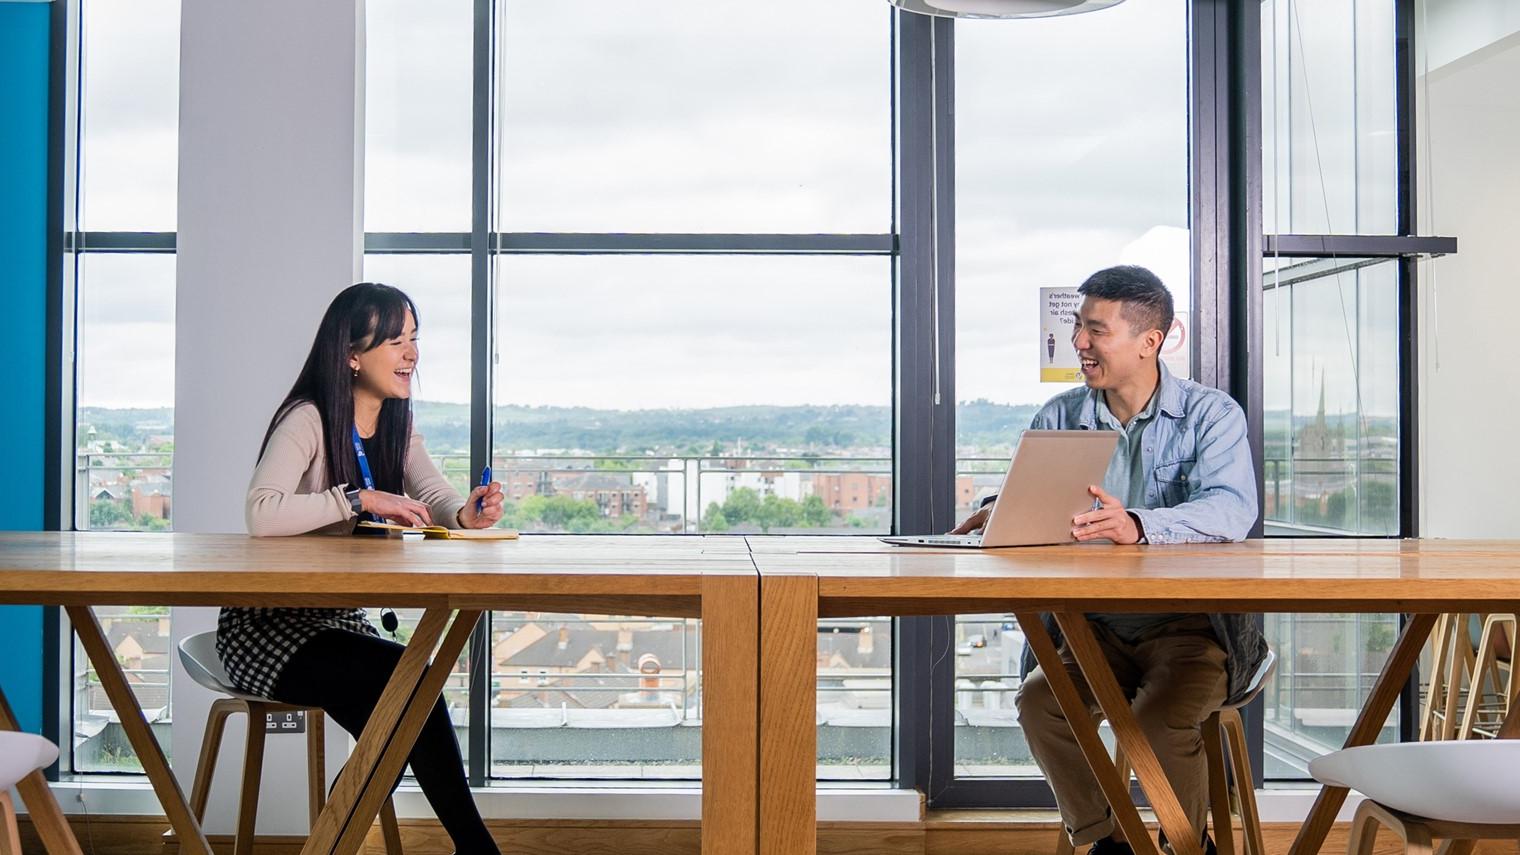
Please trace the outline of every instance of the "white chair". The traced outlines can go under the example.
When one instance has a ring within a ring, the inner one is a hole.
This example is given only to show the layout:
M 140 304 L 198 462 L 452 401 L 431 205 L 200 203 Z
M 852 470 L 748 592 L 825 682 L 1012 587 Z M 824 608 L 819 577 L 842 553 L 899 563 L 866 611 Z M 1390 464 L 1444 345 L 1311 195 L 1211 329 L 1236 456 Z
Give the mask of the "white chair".
M 15 807 L 9 790 L 31 773 L 51 765 L 59 756 L 59 748 L 48 739 L 34 734 L 11 731 L 0 731 L 0 823 L 0 855 L 22 855 Z
M 1241 698 L 1213 712 L 1201 726 L 1209 768 L 1210 803 L 1215 843 L 1219 855 L 1232 855 L 1234 848 L 1232 814 L 1239 817 L 1243 830 L 1245 855 L 1265 855 L 1262 828 L 1256 798 L 1245 727 L 1239 711 L 1256 699 L 1264 689 L 1265 682 L 1275 671 L 1278 656 L 1270 649 Z M 1131 771 L 1127 759 L 1117 745 L 1114 752 L 1114 763 L 1122 778 L 1128 779 Z M 1059 834 L 1056 855 L 1073 855 L 1074 848 L 1064 831 Z
M 1449 841 L 1443 851 L 1469 851 L 1474 840 L 1520 838 L 1520 740 L 1482 740 L 1425 742 L 1364 746 L 1341 750 L 1312 761 L 1308 770 L 1315 779 L 1327 785 L 1354 789 L 1366 796 L 1353 820 L 1348 851 L 1352 855 L 1370 855 L 1379 826 L 1388 827 L 1405 841 L 1407 853 L 1431 854 L 1433 838 Z
M 192 787 L 190 806 L 197 820 L 203 821 L 219 749 L 228 717 L 239 712 L 248 716 L 248 733 L 233 855 L 251 855 L 264 750 L 266 713 L 305 711 L 308 761 L 308 797 L 310 821 L 314 825 L 325 802 L 324 716 L 319 708 L 287 704 L 240 692 L 232 686 L 215 648 L 215 631 L 188 636 L 179 645 L 180 660 L 191 678 L 200 685 L 227 696 L 213 702 Z M 392 799 L 387 797 L 379 816 L 388 855 L 402 855 L 400 836 Z

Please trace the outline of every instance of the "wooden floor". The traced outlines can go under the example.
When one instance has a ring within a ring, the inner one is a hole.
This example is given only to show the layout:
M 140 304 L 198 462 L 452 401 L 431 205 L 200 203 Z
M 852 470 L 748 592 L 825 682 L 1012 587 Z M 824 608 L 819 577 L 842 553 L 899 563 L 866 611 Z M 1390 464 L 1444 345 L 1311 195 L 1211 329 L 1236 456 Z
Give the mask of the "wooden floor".
M 1059 823 L 1041 813 L 982 811 L 969 812 L 947 811 L 931 813 L 925 821 L 908 823 L 820 823 L 818 842 L 819 855 L 1049 855 Z M 697 822 L 559 821 L 492 821 L 488 822 L 505 855 L 698 855 L 700 847 Z M 151 817 L 72 818 L 84 855 L 176 855 L 177 847 L 164 839 L 165 819 Z M 402 819 L 401 828 L 406 855 L 450 855 L 454 848 L 435 821 Z M 253 855 L 298 855 L 304 837 L 259 837 Z M 1298 827 L 1289 823 L 1266 825 L 1267 855 L 1285 855 Z M 1336 825 L 1322 851 L 1328 855 L 1345 853 L 1348 830 L 1345 824 Z M 1500 841 L 1482 843 L 1476 851 L 1482 855 L 1515 855 L 1516 843 Z M 26 855 L 46 855 L 29 824 L 22 820 L 23 848 Z M 1375 855 L 1395 855 L 1403 851 L 1396 837 L 1380 836 Z M 210 836 L 216 855 L 231 855 L 231 836 Z M 384 855 L 378 827 L 372 831 L 365 850 L 366 855 Z

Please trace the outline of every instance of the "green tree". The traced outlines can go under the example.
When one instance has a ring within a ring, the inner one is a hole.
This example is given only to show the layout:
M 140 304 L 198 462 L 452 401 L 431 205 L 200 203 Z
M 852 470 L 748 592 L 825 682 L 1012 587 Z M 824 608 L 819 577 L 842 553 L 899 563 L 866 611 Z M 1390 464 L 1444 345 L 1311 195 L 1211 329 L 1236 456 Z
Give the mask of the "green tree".
M 801 509 L 802 525 L 806 527 L 817 528 L 828 526 L 833 516 L 819 495 L 810 495 L 802 502 Z
M 761 501 L 759 495 L 753 488 L 741 487 L 729 494 L 722 507 L 723 514 L 730 524 L 738 524 L 757 521 L 761 506 Z
M 715 502 L 710 502 L 702 517 L 701 527 L 704 532 L 721 533 L 729 530 L 730 524 L 721 507 Z
M 755 519 L 762 531 L 768 533 L 772 527 L 790 528 L 799 526 L 802 517 L 801 506 L 794 500 L 781 498 L 769 493 L 764 498 Z
M 167 531 L 170 527 L 169 521 L 163 518 L 147 514 L 141 514 L 136 521 L 136 527 L 141 530 L 150 531 Z
M 103 529 L 120 527 L 131 519 L 131 512 L 124 501 L 114 500 L 93 500 L 90 506 L 90 522 L 91 528 Z

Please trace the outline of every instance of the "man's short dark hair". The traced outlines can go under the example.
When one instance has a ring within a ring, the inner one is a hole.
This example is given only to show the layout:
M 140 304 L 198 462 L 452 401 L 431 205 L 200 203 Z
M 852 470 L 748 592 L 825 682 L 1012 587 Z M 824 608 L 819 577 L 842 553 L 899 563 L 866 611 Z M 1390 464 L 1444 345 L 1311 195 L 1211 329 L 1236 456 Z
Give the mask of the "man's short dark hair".
M 1077 289 L 1081 295 L 1121 302 L 1121 314 L 1131 325 L 1132 331 L 1139 334 L 1156 329 L 1168 334 L 1174 321 L 1174 306 L 1172 296 L 1158 277 L 1146 268 L 1132 265 L 1122 265 L 1103 269 L 1093 274 Z

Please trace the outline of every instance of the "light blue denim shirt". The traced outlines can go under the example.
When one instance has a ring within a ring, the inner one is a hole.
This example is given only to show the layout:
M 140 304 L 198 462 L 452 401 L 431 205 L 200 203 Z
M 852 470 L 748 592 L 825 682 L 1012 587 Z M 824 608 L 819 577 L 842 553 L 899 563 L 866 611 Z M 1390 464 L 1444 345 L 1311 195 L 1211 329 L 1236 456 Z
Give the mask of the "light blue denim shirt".
M 1254 469 L 1243 410 L 1224 392 L 1189 380 L 1175 378 L 1161 362 L 1159 387 L 1153 401 L 1156 411 L 1144 432 L 1135 472 L 1143 474 L 1144 484 L 1129 484 L 1129 497 L 1143 500 L 1129 508 L 1139 519 L 1149 544 L 1237 541 L 1245 538 L 1257 519 L 1258 503 Z M 1083 387 L 1067 391 L 1050 400 L 1034 417 L 1030 429 L 1083 430 L 1110 429 L 1099 416 L 1100 392 Z
M 1126 498 L 1142 500 L 1126 507 L 1139 518 L 1149 544 L 1236 541 L 1246 538 L 1257 519 L 1258 505 L 1255 474 L 1243 411 L 1225 392 L 1171 375 L 1164 363 L 1160 365 L 1160 385 L 1150 404 L 1156 409 L 1141 435 L 1141 444 Z M 1231 701 L 1242 696 L 1265 658 L 1267 648 L 1254 614 L 1209 614 L 1209 621 L 1225 652 Z M 1030 429 L 1100 430 L 1113 428 L 1099 417 L 1100 393 L 1084 387 L 1061 393 L 1046 404 L 1034 417 Z M 1047 616 L 1044 622 L 1058 644 L 1062 642 L 1054 621 Z M 1033 657 L 1026 648 L 1024 673 L 1034 668 Z

